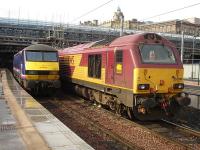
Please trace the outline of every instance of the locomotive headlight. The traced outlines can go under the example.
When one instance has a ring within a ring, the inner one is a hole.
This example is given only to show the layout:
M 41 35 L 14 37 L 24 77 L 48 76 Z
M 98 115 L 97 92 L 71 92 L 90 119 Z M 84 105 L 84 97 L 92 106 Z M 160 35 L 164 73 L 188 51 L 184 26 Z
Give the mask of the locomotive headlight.
M 37 71 L 31 70 L 26 70 L 26 74 L 29 75 L 37 75 Z
M 150 86 L 148 85 L 150 84 L 138 84 L 138 90 L 148 90 Z
M 177 83 L 173 85 L 173 88 L 176 89 L 184 89 L 184 84 L 182 83 Z

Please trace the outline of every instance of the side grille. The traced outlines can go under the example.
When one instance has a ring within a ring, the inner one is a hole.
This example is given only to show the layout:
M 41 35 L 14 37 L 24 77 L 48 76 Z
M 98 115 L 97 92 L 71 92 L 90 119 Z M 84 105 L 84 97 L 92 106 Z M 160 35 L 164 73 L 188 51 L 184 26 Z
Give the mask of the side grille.
M 56 71 L 48 71 L 34 70 L 26 70 L 26 73 L 24 74 L 29 75 L 49 75 L 52 73 L 50 72 L 54 72 Z M 57 73 L 58 75 L 58 72 Z M 56 73 L 54 73 L 54 74 L 55 74 Z

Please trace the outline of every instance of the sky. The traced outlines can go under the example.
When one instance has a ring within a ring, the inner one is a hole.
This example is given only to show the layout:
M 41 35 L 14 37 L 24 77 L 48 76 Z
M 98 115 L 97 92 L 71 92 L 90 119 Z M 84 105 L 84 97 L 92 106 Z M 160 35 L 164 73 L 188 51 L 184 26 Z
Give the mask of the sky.
M 177 19 L 182 19 L 194 17 L 200 18 L 200 4 L 196 6 L 178 11 L 165 15 L 148 19 L 149 18 L 153 16 L 184 7 L 190 5 L 195 4 L 200 2 L 199 0 L 147 0 L 114 0 L 102 7 L 83 17 L 78 18 L 89 11 L 94 9 L 110 0 L 48 0 L 0 0 L 1 5 L 0 6 L 0 17 L 6 17 L 10 18 L 38 20 L 59 22 L 62 23 L 77 24 L 81 21 L 95 20 L 96 18 L 100 22 L 107 21 L 112 19 L 114 13 L 119 6 L 125 17 L 125 20 L 130 20 L 134 18 L 142 21 L 147 18 L 145 21 L 152 21 L 157 22 L 170 20 Z

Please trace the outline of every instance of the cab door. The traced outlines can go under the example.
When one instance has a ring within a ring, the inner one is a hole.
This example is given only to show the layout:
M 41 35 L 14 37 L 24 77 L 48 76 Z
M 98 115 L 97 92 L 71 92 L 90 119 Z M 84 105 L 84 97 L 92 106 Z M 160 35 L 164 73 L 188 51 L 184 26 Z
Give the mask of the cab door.
M 121 49 L 115 51 L 114 68 L 114 83 L 116 86 L 123 87 L 125 86 L 125 74 L 124 70 L 125 72 L 124 57 L 123 59 L 124 55 L 124 51 Z
M 112 50 L 113 51 L 108 51 L 107 54 L 106 59 L 107 57 L 106 62 L 106 80 L 105 78 L 106 84 L 114 84 L 114 51 Z
M 131 51 L 133 50 L 123 49 L 115 49 L 115 50 L 107 52 L 106 78 L 106 84 L 109 84 L 114 85 L 118 87 L 132 88 L 133 84 L 133 59 Z
M 121 50 L 111 50 L 113 51 L 108 51 L 107 54 L 107 59 L 106 76 L 106 83 L 108 84 L 124 86 L 124 68 L 122 67 L 124 67 L 123 63 L 124 65 L 123 58 L 123 51 Z

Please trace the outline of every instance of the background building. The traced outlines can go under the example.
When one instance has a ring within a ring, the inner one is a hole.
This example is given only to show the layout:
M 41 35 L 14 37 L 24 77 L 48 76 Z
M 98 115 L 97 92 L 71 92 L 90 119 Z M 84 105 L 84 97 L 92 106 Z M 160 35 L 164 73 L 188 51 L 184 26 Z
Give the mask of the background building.
M 157 23 L 143 24 L 138 27 L 139 30 L 154 32 L 162 32 L 166 33 L 181 34 L 182 31 L 185 33 L 183 34 L 195 36 L 199 36 L 200 26 L 200 24 L 196 24 L 200 22 L 200 20 L 199 18 L 195 18 L 196 21 L 190 20 L 174 20 L 162 22 Z
M 182 32 L 183 31 L 185 35 L 199 36 L 200 34 L 200 18 L 198 18 L 192 17 L 194 18 L 190 18 L 182 20 L 177 20 L 179 19 L 161 22 L 149 22 L 151 21 L 143 22 L 139 21 L 136 19 L 128 20 L 124 20 L 123 25 L 124 29 L 133 30 L 138 30 L 150 32 L 160 32 L 164 33 L 181 34 Z M 91 21 L 87 21 L 83 23 L 80 23 L 81 25 L 98 26 L 116 29 L 120 29 L 121 27 L 121 18 L 125 18 L 124 17 L 123 13 L 119 7 L 118 8 L 116 12 L 115 11 L 112 20 L 106 21 L 103 22 L 98 24 L 98 20 Z
M 83 23 L 81 22 L 80 21 L 80 25 L 93 26 L 98 26 L 98 20 L 94 20 L 92 21 L 84 21 Z
M 117 29 L 121 28 L 121 18 L 125 18 L 124 17 L 123 13 L 119 7 L 118 8 L 116 12 L 114 12 L 113 19 L 109 21 L 104 21 L 103 23 L 99 24 L 99 26 L 111 28 Z M 136 19 L 131 19 L 133 20 L 125 20 L 123 24 L 125 30 L 126 29 L 137 29 L 138 26 L 142 24 L 144 24 L 144 22 L 140 22 Z

